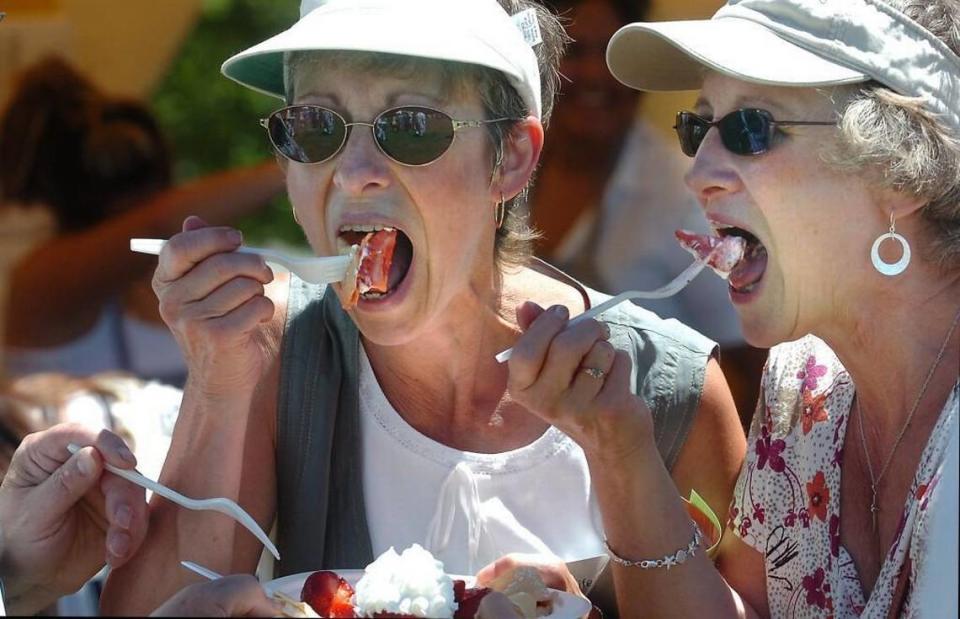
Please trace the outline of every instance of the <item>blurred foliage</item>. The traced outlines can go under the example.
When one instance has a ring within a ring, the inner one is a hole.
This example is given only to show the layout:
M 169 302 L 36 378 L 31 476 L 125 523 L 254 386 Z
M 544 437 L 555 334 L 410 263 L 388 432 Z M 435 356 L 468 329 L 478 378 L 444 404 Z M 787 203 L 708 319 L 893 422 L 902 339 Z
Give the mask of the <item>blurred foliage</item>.
M 169 71 L 154 94 L 151 104 L 174 152 L 177 180 L 184 181 L 213 171 L 252 164 L 272 155 L 264 131 L 257 121 L 282 104 L 279 100 L 244 88 L 221 75 L 219 66 L 230 56 L 288 28 L 298 17 L 299 2 L 295 0 L 204 0 L 200 19 L 183 44 Z M 292 217 L 289 203 L 285 196 L 276 200 L 261 212 L 238 223 L 251 243 L 270 241 L 301 245 L 305 244 L 302 233 Z

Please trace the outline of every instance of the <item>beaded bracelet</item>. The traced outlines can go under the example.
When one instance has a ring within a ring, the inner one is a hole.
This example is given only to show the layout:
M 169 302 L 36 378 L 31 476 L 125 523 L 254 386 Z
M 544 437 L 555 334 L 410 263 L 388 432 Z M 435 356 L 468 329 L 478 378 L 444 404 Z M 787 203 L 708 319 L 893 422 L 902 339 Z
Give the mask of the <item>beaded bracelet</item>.
M 624 567 L 638 567 L 643 569 L 666 568 L 668 571 L 672 566 L 677 566 L 683 563 L 690 557 L 695 556 L 697 550 L 702 540 L 702 534 L 697 524 L 693 522 L 693 529 L 694 533 L 693 538 L 687 546 L 677 551 L 671 555 L 666 556 L 661 559 L 647 560 L 639 560 L 635 561 L 623 558 L 614 552 L 605 538 L 604 544 L 608 554 L 613 562 Z

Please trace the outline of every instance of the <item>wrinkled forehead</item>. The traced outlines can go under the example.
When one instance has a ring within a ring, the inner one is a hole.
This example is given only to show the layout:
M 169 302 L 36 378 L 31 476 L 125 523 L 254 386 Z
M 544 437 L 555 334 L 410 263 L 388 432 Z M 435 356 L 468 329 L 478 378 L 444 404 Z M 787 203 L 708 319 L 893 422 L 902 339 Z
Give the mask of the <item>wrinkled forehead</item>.
M 368 89 L 372 85 L 377 88 L 397 90 L 401 89 L 406 92 L 423 95 L 439 101 L 461 101 L 469 98 L 470 85 L 476 82 L 474 69 L 461 63 L 392 54 L 350 51 L 308 51 L 290 53 L 285 56 L 284 63 L 286 98 L 289 104 L 304 93 L 318 89 L 342 92 L 357 88 Z

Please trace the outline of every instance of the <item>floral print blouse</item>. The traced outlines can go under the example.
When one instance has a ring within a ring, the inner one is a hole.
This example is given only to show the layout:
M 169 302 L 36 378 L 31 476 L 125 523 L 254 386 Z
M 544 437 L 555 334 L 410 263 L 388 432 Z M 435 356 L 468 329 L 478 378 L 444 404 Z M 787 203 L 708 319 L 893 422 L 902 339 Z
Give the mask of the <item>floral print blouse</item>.
M 772 348 L 763 376 L 762 397 L 749 434 L 747 457 L 736 486 L 729 522 L 734 533 L 765 556 L 768 601 L 772 617 L 887 617 L 902 568 L 908 564 L 910 571 L 903 615 L 910 616 L 910 589 L 923 562 L 926 543 L 926 508 L 939 479 L 948 439 L 960 407 L 960 381 L 954 388 L 924 450 L 901 517 L 898 534 L 887 555 L 869 600 L 864 600 L 856 565 L 840 543 L 840 492 L 842 448 L 855 389 L 850 377 L 826 343 L 812 336 Z

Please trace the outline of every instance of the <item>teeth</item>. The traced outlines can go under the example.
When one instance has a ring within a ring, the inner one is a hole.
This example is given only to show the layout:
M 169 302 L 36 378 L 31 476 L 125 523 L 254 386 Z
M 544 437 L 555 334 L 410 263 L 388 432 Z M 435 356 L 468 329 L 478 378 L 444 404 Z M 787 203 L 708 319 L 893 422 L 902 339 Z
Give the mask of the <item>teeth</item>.
M 379 224 L 355 224 L 350 225 L 345 225 L 340 227 L 339 232 L 375 232 L 383 230 L 392 230 L 392 226 L 386 226 Z

